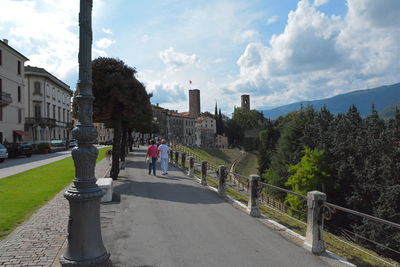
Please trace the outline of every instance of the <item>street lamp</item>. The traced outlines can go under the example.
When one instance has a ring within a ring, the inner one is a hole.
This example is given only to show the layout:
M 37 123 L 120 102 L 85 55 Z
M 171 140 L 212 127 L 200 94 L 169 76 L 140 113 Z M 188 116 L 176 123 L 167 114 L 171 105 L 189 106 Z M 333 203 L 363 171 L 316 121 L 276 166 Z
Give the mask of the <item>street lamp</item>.
M 70 213 L 68 224 L 68 243 L 66 249 L 61 257 L 60 262 L 62 266 L 96 266 L 100 267 L 105 266 L 111 266 L 110 255 L 106 250 L 103 244 L 101 233 L 100 218 L 100 198 L 105 194 L 96 184 L 95 170 L 96 160 L 98 153 L 98 149 L 92 145 L 97 136 L 96 130 L 92 123 L 93 105 L 94 98 L 92 94 L 92 67 L 91 58 L 92 34 L 91 19 L 93 0 L 80 0 L 79 27 L 80 31 L 79 60 L 79 79 L 77 85 L 77 89 L 79 93 L 77 97 L 78 103 L 78 113 L 79 123 L 72 131 L 73 138 L 77 139 L 78 145 L 72 151 L 72 155 L 75 167 L 75 177 L 72 185 L 63 196 L 69 201 Z

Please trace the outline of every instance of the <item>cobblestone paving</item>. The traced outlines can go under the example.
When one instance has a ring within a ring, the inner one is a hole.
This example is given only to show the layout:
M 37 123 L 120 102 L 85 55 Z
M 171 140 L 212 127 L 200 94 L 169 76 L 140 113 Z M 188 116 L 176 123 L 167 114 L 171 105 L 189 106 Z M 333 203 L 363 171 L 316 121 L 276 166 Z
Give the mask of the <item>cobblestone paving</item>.
M 0 242 L 0 266 L 51 266 L 55 260 L 66 239 L 67 231 L 67 220 L 69 213 L 69 208 L 68 201 L 62 196 L 67 188 L 61 191 L 51 200 L 30 217 L 27 221 L 17 228 L 5 239 Z M 109 166 L 109 162 L 105 159 L 96 165 L 96 177 L 103 177 Z

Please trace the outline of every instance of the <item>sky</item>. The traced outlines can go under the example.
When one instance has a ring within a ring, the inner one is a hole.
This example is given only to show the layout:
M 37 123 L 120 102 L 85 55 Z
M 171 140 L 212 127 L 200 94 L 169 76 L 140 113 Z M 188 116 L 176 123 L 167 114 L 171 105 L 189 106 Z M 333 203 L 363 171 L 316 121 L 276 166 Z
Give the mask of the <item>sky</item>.
M 93 59 L 100 56 L 119 58 L 138 71 L 137 76 L 153 94 L 151 101 L 163 107 L 183 112 L 188 110 L 188 89 L 201 89 L 201 110 L 214 112 L 215 102 L 229 116 L 235 106 L 240 106 L 240 95 L 250 93 L 251 109 L 267 109 L 299 101 L 320 99 L 355 90 L 375 87 L 400 82 L 400 0 L 168 0 L 93 0 Z M 28 65 L 42 67 L 67 83 L 74 91 L 78 75 L 78 24 L 79 0 L 0 0 L 0 39 L 8 39 L 11 46 L 29 58 Z

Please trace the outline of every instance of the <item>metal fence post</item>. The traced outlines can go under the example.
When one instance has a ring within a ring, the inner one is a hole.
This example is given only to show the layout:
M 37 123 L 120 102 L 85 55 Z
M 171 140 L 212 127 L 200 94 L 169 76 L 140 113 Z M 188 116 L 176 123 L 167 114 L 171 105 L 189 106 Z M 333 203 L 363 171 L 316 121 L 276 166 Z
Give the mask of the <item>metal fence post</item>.
M 205 186 L 207 185 L 206 176 L 207 178 L 207 160 L 206 162 L 205 160 L 201 162 L 201 184 Z
M 218 171 L 219 178 L 218 193 L 221 196 L 225 196 L 225 189 L 226 173 L 226 167 L 224 165 L 220 165 Z
M 179 166 L 179 151 L 176 150 L 175 153 L 174 165 L 177 167 Z
M 303 246 L 304 248 L 313 253 L 320 253 L 325 252 L 324 242 L 322 237 L 323 231 L 323 217 L 322 206 L 326 199 L 326 194 L 318 191 L 312 191 L 307 193 L 307 226 L 306 237 Z
M 169 151 L 169 159 L 170 163 L 173 163 L 173 159 L 174 151 L 175 150 L 171 149 Z
M 186 166 L 186 152 L 182 152 L 181 155 L 181 163 L 184 170 L 185 170 Z
M 260 176 L 256 175 L 250 175 L 250 189 L 249 187 L 250 194 L 249 198 L 248 205 L 249 214 L 254 217 L 259 217 L 260 215 L 259 202 L 259 186 Z
M 193 177 L 194 173 L 194 159 L 191 155 L 189 158 L 189 165 L 188 176 Z

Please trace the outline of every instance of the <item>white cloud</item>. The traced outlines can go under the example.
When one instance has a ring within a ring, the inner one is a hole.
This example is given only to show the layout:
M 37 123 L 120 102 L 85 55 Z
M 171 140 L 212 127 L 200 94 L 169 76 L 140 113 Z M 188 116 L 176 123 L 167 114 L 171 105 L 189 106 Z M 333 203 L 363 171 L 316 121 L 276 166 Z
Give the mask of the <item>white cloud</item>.
M 289 13 L 286 27 L 282 33 L 271 37 L 268 45 L 258 42 L 250 42 L 237 62 L 240 72 L 236 80 L 226 87 L 238 95 L 245 92 L 250 92 L 254 97 L 252 103 L 256 103 L 260 106 L 275 106 L 301 100 L 322 98 L 355 89 L 360 89 L 398 82 L 400 78 L 399 70 L 400 66 L 399 60 L 400 34 L 399 29 L 400 23 L 395 14 L 400 14 L 400 1 L 394 0 L 386 0 L 379 4 L 374 0 L 347 0 L 348 12 L 345 17 L 329 16 L 317 10 L 318 3 L 323 5 L 324 1 L 315 1 L 311 5 L 308 0 L 300 0 L 297 9 Z M 387 17 L 383 14 L 386 9 Z
M 142 37 L 141 41 L 143 42 L 147 42 L 151 39 L 149 35 L 148 34 L 144 34 Z
M 109 38 L 102 38 L 98 40 L 95 43 L 96 47 L 103 49 L 105 49 L 109 47 L 116 42 L 116 41 Z
M 320 6 L 325 4 L 330 0 L 315 0 L 314 2 L 314 6 Z
M 259 33 L 255 30 L 246 30 L 241 33 L 240 34 L 238 39 L 242 42 L 249 41 L 253 41 L 254 39 L 258 39 L 259 35 Z
M 107 28 L 102 28 L 101 31 L 105 33 L 110 35 L 114 33 L 109 29 Z
M 56 3 L 50 0 L 36 1 L 22 1 L 0 0 L 1 11 L 0 22 L 2 26 L 0 33 L 4 38 L 10 39 L 10 45 L 27 56 L 31 60 L 27 64 L 43 67 L 47 70 L 62 78 L 72 69 L 77 67 L 78 38 L 76 33 L 78 28 L 78 16 L 79 6 L 75 1 L 65 0 L 61 0 Z
M 171 48 L 165 49 L 166 50 L 160 52 L 159 55 L 161 59 L 167 66 L 174 67 L 178 68 L 187 65 L 192 65 L 200 62 L 199 58 L 198 56 L 194 54 L 190 55 L 182 54 L 184 53 L 175 52 L 174 47 L 169 47 Z
M 267 20 L 267 24 L 271 24 L 275 23 L 278 19 L 280 17 L 276 16 L 271 16 L 273 17 L 269 17 Z

